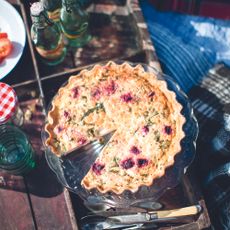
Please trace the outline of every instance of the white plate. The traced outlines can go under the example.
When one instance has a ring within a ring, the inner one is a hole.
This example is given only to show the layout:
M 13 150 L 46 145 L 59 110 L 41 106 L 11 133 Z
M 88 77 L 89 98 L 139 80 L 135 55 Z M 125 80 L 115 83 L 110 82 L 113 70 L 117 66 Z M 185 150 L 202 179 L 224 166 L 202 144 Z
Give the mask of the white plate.
M 3 60 L 4 61 L 0 63 L 0 80 L 4 78 L 15 66 L 19 60 L 23 52 L 23 51 L 25 44 L 26 38 L 25 27 L 21 17 L 14 7 L 4 0 L 0 0 L 0 32 L 6 32 L 13 45 L 13 49 L 10 55 Z

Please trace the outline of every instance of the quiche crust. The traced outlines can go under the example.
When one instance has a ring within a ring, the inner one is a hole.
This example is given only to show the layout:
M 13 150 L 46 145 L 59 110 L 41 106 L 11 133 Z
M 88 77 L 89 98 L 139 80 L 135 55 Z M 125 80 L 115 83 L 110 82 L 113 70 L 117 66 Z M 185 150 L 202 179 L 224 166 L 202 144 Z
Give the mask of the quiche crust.
M 50 147 L 51 151 L 59 157 L 72 149 L 90 142 L 111 131 L 116 130 L 109 143 L 105 146 L 92 166 L 81 182 L 82 186 L 87 190 L 96 189 L 102 193 L 111 191 L 117 194 L 121 194 L 126 190 L 136 192 L 140 186 L 150 186 L 154 183 L 154 179 L 164 176 L 166 168 L 174 164 L 174 158 L 181 150 L 181 146 L 180 142 L 185 135 L 183 131 L 183 126 L 185 119 L 181 113 L 182 107 L 180 103 L 176 100 L 176 94 L 172 91 L 168 90 L 167 83 L 163 80 L 159 80 L 153 73 L 145 71 L 141 65 L 133 67 L 127 62 L 120 65 L 113 62 L 109 62 L 105 65 L 96 65 L 90 70 L 83 70 L 77 75 L 70 77 L 67 84 L 60 88 L 52 103 L 52 107 L 48 114 L 47 122 L 45 129 L 48 134 L 46 145 Z

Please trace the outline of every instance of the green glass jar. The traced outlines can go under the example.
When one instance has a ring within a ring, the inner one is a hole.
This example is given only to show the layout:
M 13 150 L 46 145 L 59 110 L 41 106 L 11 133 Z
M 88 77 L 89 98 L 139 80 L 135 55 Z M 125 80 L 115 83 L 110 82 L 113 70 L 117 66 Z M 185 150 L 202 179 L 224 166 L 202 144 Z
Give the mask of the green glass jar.
M 49 19 L 57 23 L 60 21 L 60 12 L 62 4 L 61 0 L 41 0 L 42 3 L 44 7 L 48 14 Z
M 89 18 L 87 12 L 85 11 L 81 8 L 81 4 L 79 0 L 62 0 L 62 7 L 60 15 L 60 22 L 62 31 L 65 36 L 68 40 L 68 44 L 73 47 L 81 47 L 86 44 L 90 41 L 91 37 L 88 30 L 88 22 Z
M 6 124 L 2 125 L 0 125 L 0 170 L 2 170 L 15 175 L 23 175 L 27 173 L 36 166 L 35 159 L 35 155 L 31 145 L 26 136 L 20 129 L 12 125 Z
M 53 22 L 49 19 L 47 14 L 41 2 L 35 2 L 37 3 L 33 3 L 30 9 L 32 22 L 33 24 L 31 28 L 31 37 L 37 51 L 41 57 L 43 62 L 49 65 L 56 65 L 62 62 L 64 59 L 66 55 L 66 50 L 61 32 L 57 24 Z

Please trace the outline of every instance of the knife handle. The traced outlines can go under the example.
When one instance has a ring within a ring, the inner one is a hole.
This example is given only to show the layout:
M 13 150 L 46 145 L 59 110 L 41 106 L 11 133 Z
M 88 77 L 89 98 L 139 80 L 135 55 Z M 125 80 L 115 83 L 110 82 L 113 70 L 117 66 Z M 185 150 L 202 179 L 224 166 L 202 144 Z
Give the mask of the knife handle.
M 170 210 L 158 211 L 154 213 L 158 215 L 156 216 L 159 218 L 169 218 L 180 217 L 184 216 L 195 215 L 199 213 L 202 209 L 200 205 L 193 205 L 195 206 L 191 206 L 178 209 Z

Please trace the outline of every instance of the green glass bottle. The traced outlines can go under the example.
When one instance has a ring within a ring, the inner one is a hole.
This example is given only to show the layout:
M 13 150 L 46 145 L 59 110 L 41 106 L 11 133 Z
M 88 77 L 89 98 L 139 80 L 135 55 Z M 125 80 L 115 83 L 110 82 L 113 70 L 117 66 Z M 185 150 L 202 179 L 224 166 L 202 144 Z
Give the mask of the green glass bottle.
M 63 39 L 63 36 L 57 24 L 53 22 L 49 19 L 47 14 L 41 2 L 35 2 L 37 3 L 33 3 L 30 9 L 32 22 L 33 23 L 31 29 L 31 37 L 37 51 L 41 57 L 44 63 L 48 64 L 49 65 L 56 65 L 60 63 L 64 60 L 66 54 L 66 50 Z
M 11 174 L 18 175 L 24 175 L 36 166 L 35 159 L 35 155 L 31 145 L 26 136 L 20 129 L 12 125 L 6 124 L 2 124 L 4 125 L 0 125 L 0 170 L 2 170 Z
M 41 0 L 42 3 L 44 7 L 48 14 L 49 19 L 50 19 L 55 22 L 58 23 L 60 20 L 60 12 L 62 4 L 61 0 Z
M 88 22 L 89 18 L 87 12 L 82 9 L 81 6 L 81 2 L 78 0 L 62 0 L 62 7 L 60 15 L 60 20 L 61 28 L 64 34 L 68 40 L 69 45 L 75 47 L 81 47 L 90 41 L 91 37 L 88 30 Z

